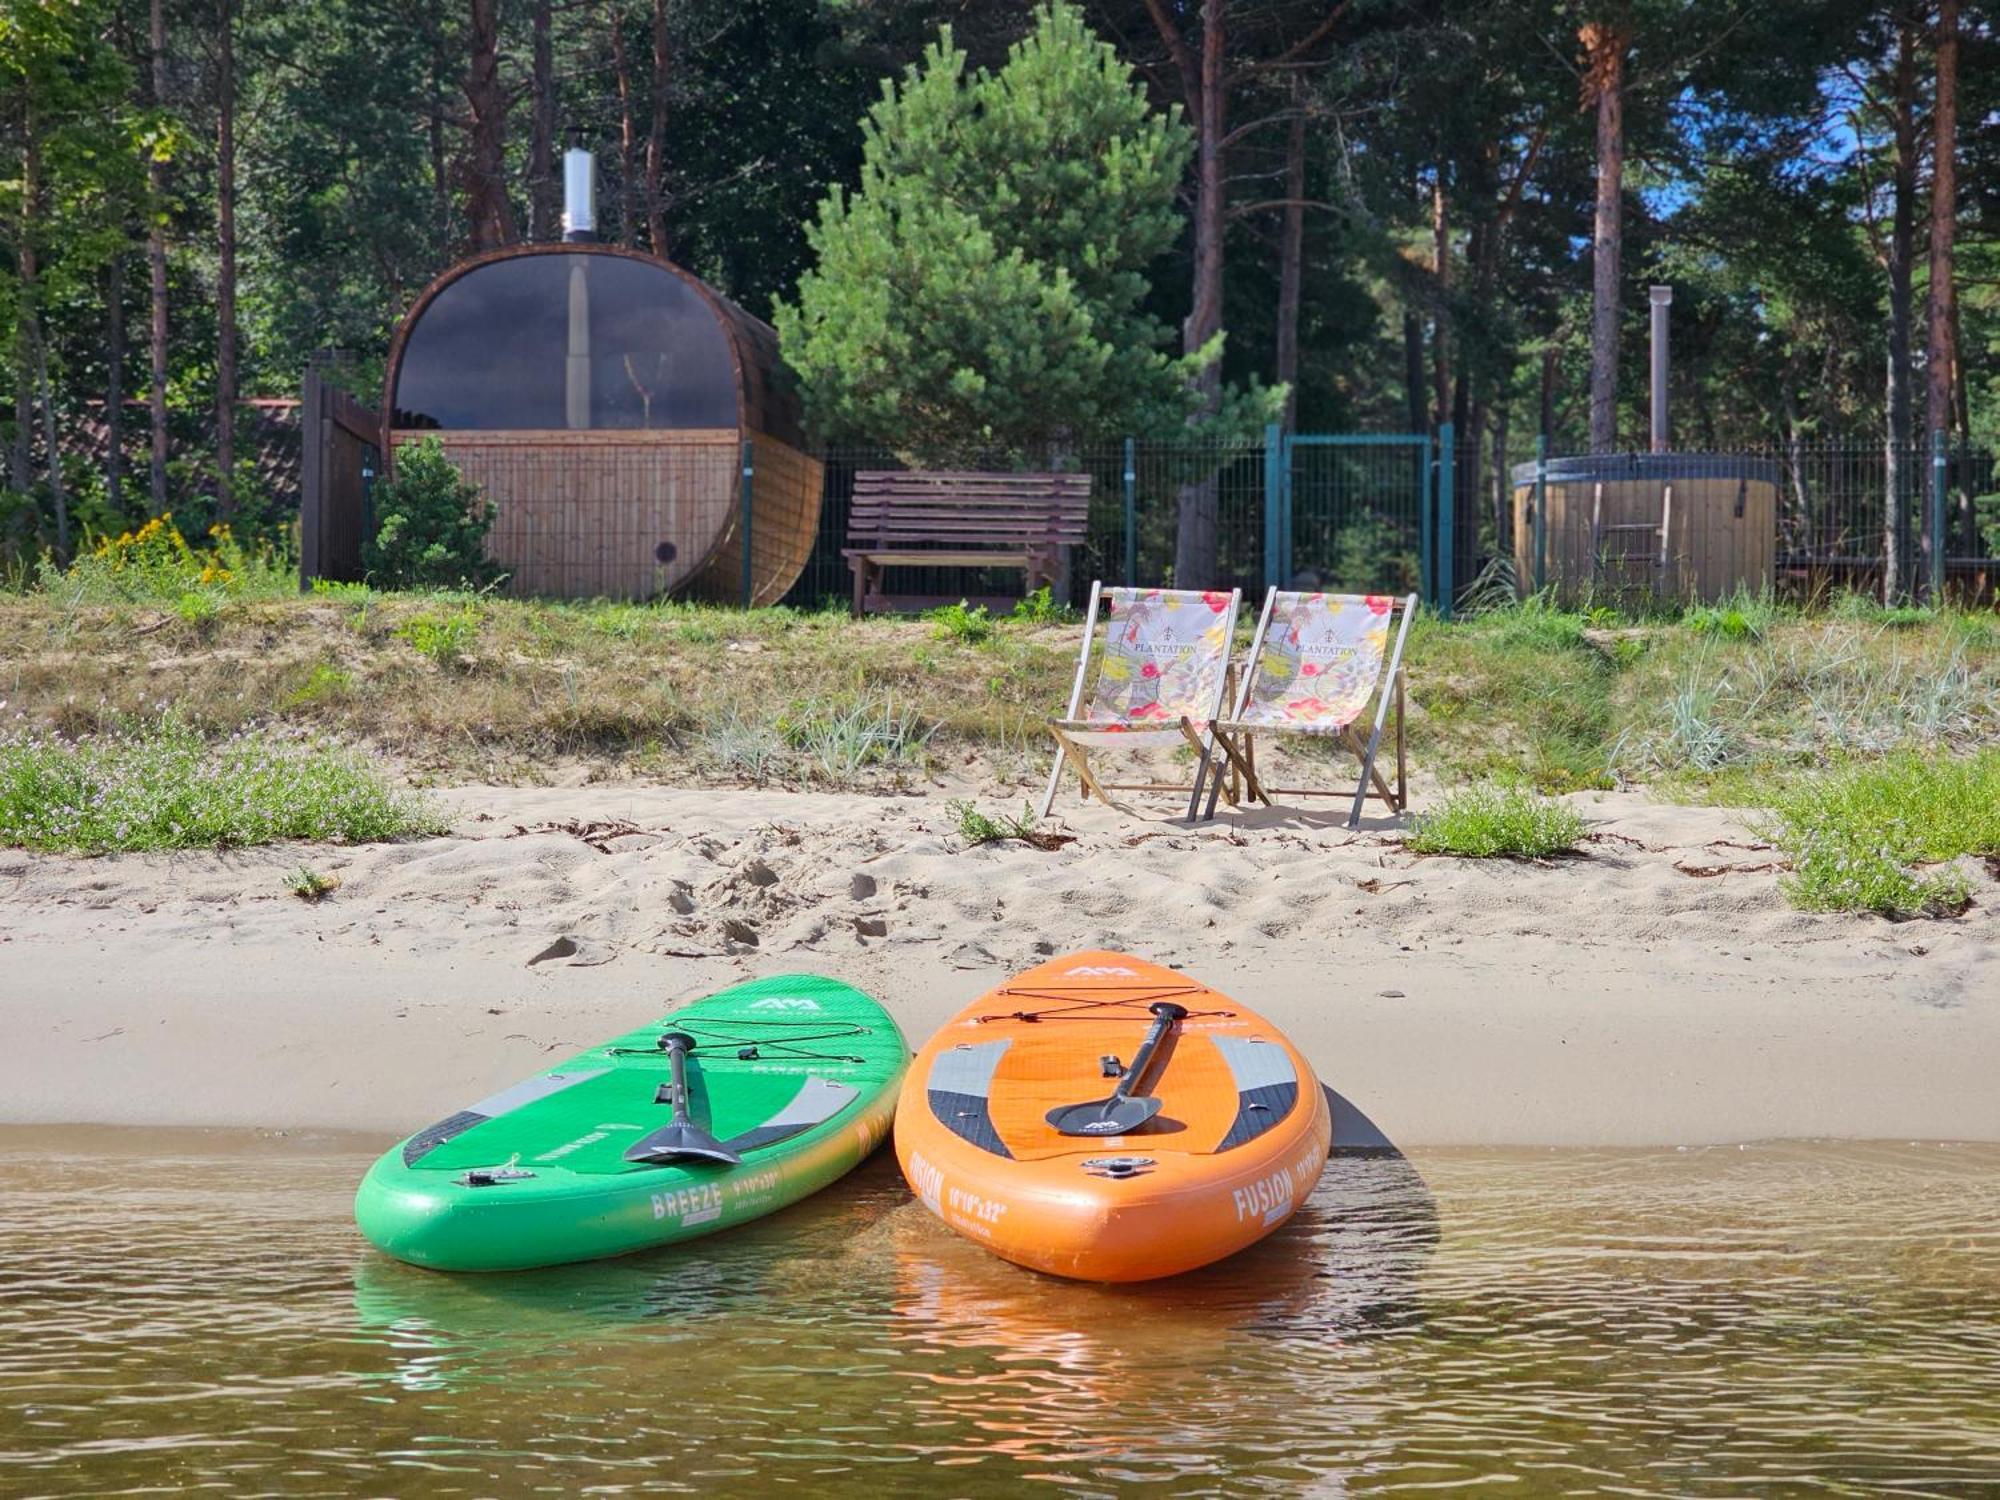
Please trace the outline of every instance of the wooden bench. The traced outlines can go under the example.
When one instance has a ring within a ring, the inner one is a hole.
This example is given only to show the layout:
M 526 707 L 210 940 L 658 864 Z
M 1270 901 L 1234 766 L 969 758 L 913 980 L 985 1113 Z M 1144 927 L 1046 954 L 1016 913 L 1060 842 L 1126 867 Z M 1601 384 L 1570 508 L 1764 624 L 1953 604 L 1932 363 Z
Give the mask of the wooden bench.
M 943 600 L 884 594 L 883 570 L 893 567 L 1017 568 L 1025 573 L 1028 593 L 1057 578 L 1067 548 L 1085 540 L 1090 486 L 1089 475 L 1064 473 L 865 471 L 856 474 L 848 532 L 849 545 L 842 550 L 853 572 L 853 613 L 928 607 Z

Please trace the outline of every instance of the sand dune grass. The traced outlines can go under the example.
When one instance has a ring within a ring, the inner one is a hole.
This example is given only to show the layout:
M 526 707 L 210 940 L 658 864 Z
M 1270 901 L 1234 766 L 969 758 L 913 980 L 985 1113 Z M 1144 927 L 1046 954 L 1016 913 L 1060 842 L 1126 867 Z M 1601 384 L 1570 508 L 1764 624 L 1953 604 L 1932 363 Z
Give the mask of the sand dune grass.
M 171 718 L 139 730 L 76 742 L 30 732 L 0 737 L 0 844 L 77 854 L 259 845 L 289 839 L 354 843 L 443 831 L 442 815 L 422 796 L 393 786 L 357 753 L 321 740 L 266 730 L 242 730 L 215 744 Z
M 0 700 L 28 726 L 83 737 L 175 712 L 186 728 L 217 737 L 257 723 L 336 733 L 434 779 L 543 780 L 566 761 L 591 774 L 826 786 L 900 784 L 953 772 L 984 782 L 1024 783 L 1047 769 L 1043 719 L 1067 694 L 1076 626 L 1000 619 L 978 632 L 950 631 L 936 621 L 666 604 L 562 604 L 343 588 L 299 598 L 232 598 L 199 623 L 170 609 L 30 595 L 0 599 Z M 1809 617 L 1763 606 L 1738 626 L 1709 618 L 1634 620 L 1531 602 L 1448 625 L 1422 618 L 1410 638 L 1411 761 L 1418 772 L 1450 782 L 1496 780 L 1554 793 L 1637 781 L 1741 797 L 1756 780 L 1839 756 L 1876 756 L 1907 746 L 1964 751 L 2000 737 L 2000 626 L 1991 615 L 1885 616 L 1855 608 Z

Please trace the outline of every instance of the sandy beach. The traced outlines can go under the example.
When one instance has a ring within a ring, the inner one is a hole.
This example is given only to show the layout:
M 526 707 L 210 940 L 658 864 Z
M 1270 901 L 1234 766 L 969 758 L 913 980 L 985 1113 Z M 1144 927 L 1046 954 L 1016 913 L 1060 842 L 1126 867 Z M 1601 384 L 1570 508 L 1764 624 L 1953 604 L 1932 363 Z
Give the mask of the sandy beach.
M 1092 947 L 1126 949 L 1183 967 L 1263 1008 L 1301 1043 L 1327 1080 L 1397 1144 L 1653 1145 L 1802 1137 L 2000 1140 L 2000 881 L 1974 868 L 1975 905 L 1959 919 L 1911 922 L 1794 912 L 1782 901 L 1772 855 L 1732 813 L 1604 793 L 1574 799 L 1593 826 L 1586 856 L 1539 864 L 1415 857 L 1384 821 L 1350 834 L 1333 804 L 1223 818 L 1201 828 L 1067 801 L 1064 848 L 963 847 L 943 793 L 902 798 L 605 785 L 527 790 L 468 786 L 442 793 L 456 822 L 451 836 L 389 845 L 78 859 L 0 852 L 0 1121 L 361 1129 L 392 1137 L 605 1036 L 743 976 L 816 969 L 853 980 L 885 1000 L 914 1042 L 971 996 L 1045 954 Z M 283 874 L 303 862 L 342 882 L 316 905 L 285 892 Z

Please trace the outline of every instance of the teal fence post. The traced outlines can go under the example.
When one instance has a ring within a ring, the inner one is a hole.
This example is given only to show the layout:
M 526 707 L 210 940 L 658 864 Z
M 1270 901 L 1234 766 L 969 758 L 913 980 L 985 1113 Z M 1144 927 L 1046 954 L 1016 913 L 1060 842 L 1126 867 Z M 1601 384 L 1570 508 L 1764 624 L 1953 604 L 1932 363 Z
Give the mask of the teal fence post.
M 1281 586 L 1290 587 L 1296 576 L 1295 551 L 1296 532 L 1294 511 L 1295 483 L 1296 433 L 1288 429 L 1281 433 L 1279 469 L 1280 493 L 1280 566 Z
M 1418 505 L 1420 534 L 1419 555 L 1419 594 L 1427 607 L 1435 603 L 1435 488 L 1436 476 L 1433 466 L 1432 438 L 1428 432 L 1420 436 Z
M 1932 465 L 1928 533 L 1928 603 L 1936 608 L 1943 603 L 1946 547 L 1945 528 L 1947 477 L 1946 435 L 1942 429 L 1932 431 Z
M 751 608 L 754 592 L 753 553 L 753 448 L 749 438 L 741 442 L 740 523 L 742 538 L 741 590 L 743 608 Z
M 1122 474 L 1124 566 L 1124 578 L 1127 587 L 1136 587 L 1138 583 L 1136 576 L 1136 493 L 1135 440 L 1129 436 L 1124 441 L 1124 461 Z
M 1546 587 L 1548 531 L 1547 520 L 1547 494 L 1548 442 L 1546 432 L 1537 434 L 1533 508 L 1533 590 L 1539 595 Z
M 1451 619 L 1455 582 L 1453 549 L 1455 522 L 1455 425 L 1448 421 L 1440 425 L 1439 439 L 1438 516 L 1436 530 L 1437 565 L 1435 611 L 1441 619 Z
M 1277 423 L 1265 427 L 1264 454 L 1264 580 L 1267 588 L 1283 587 L 1283 531 L 1284 447 L 1282 431 Z

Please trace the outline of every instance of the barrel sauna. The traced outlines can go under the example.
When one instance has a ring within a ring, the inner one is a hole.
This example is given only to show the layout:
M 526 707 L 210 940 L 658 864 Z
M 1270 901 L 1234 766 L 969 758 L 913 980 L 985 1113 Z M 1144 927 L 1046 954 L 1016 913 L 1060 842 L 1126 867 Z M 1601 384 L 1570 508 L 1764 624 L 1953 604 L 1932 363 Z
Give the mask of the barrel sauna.
M 1546 585 L 1567 603 L 1583 596 L 1644 593 L 1678 601 L 1712 602 L 1743 590 L 1758 595 L 1774 587 L 1778 474 L 1774 462 L 1727 455 L 1688 453 L 1637 453 L 1549 459 L 1546 464 L 1545 512 L 1538 530 L 1536 464 L 1517 465 L 1512 472 L 1514 563 L 1522 592 Z
M 429 285 L 396 332 L 387 367 L 383 422 L 390 452 L 430 435 L 498 510 L 487 552 L 509 575 L 508 588 L 521 595 L 642 599 L 675 595 L 733 601 L 744 599 L 744 525 L 749 524 L 750 603 L 775 604 L 798 579 L 815 540 L 821 500 L 822 466 L 803 451 L 796 405 L 780 385 L 776 332 L 678 266 L 623 247 L 582 242 L 514 247 L 469 259 Z M 747 507 L 743 457 L 750 455 Z

